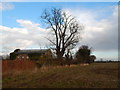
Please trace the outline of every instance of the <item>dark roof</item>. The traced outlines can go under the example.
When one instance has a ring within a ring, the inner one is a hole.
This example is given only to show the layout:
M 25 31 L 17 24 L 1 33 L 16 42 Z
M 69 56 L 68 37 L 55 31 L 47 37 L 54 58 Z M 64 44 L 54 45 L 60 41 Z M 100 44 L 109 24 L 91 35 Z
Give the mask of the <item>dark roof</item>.
M 51 49 L 30 49 L 28 50 L 20 50 L 14 53 L 19 54 L 24 54 L 37 53 L 44 53 L 49 50 Z

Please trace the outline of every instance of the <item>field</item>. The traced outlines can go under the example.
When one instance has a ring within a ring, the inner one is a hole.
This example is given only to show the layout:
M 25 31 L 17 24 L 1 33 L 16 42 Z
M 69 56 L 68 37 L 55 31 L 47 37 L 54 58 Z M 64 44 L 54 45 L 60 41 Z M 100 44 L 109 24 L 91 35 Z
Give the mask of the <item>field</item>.
M 26 72 L 17 74 L 9 75 L 3 75 L 3 83 L 2 81 L 3 88 L 117 88 L 118 86 L 118 63 L 93 63 L 89 65 L 80 65 L 62 66 L 49 66 L 43 67 L 39 69 L 37 69 L 34 73 L 31 69 L 31 72 Z

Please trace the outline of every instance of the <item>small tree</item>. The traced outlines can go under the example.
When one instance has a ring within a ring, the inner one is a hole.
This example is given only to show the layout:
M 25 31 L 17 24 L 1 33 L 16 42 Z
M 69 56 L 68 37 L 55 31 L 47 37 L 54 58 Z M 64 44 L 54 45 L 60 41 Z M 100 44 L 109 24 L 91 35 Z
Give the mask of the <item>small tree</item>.
M 95 55 L 91 55 L 90 58 L 90 62 L 92 62 L 93 63 L 96 58 L 96 56 Z
M 89 46 L 84 45 L 83 46 L 82 45 L 76 53 L 76 57 L 78 61 L 78 62 L 83 63 L 89 63 L 90 65 L 90 60 L 91 48 L 87 47 Z

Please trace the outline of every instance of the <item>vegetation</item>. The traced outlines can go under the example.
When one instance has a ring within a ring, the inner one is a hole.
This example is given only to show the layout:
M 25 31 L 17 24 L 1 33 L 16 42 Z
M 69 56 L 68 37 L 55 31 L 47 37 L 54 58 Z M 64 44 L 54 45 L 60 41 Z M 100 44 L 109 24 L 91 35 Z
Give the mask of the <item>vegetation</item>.
M 95 62 L 93 61 L 97 58 L 96 57 L 95 55 L 91 55 L 90 58 L 90 62 Z
M 15 60 L 17 55 L 13 52 L 11 53 L 10 54 L 10 60 Z
M 67 13 L 61 10 L 61 9 L 54 8 L 50 10 L 45 10 L 41 17 L 44 22 L 46 23 L 47 27 L 47 28 L 51 29 L 53 34 L 55 38 L 54 40 L 48 39 L 50 42 L 55 48 L 56 54 L 59 59 L 61 59 L 67 50 L 69 47 L 69 49 L 73 49 L 79 41 L 80 35 L 80 31 L 83 30 L 83 26 L 81 24 L 81 27 L 72 15 L 70 15 Z
M 15 49 L 14 52 L 10 53 L 10 60 L 15 60 L 17 55 L 15 52 L 17 52 L 21 49 Z
M 52 8 L 54 9 L 48 10 L 50 11 L 45 10 L 41 17 L 46 24 L 47 28 L 51 29 L 52 32 L 54 36 L 54 40 L 48 39 L 53 46 L 57 57 L 53 59 L 50 49 L 47 53 L 43 52 L 44 53 L 30 53 L 30 51 L 29 51 L 23 54 L 23 56 L 17 56 L 21 54 L 19 49 L 14 50 L 14 52 L 10 53 L 10 60 L 6 60 L 2 61 L 2 70 L 3 88 L 117 88 L 118 86 L 118 63 L 111 63 L 113 62 L 105 63 L 93 63 L 96 58 L 96 56 L 91 54 L 92 49 L 85 45 L 81 46 L 75 55 L 75 59 L 73 58 L 71 50 L 76 46 L 80 39 L 80 33 L 83 29 L 83 26 L 78 24 L 77 20 L 73 17 L 67 13 L 60 9 Z M 27 58 L 24 57 L 24 54 L 25 54 Z M 18 59 L 17 61 L 16 57 L 16 55 Z
M 84 45 L 83 46 L 82 45 L 76 53 L 76 59 L 77 59 L 79 63 L 89 63 L 89 65 L 92 61 L 93 63 L 96 58 L 94 55 L 91 55 L 91 48 L 87 47 L 89 46 Z
M 3 83 L 2 81 L 3 88 L 117 88 L 118 86 L 118 63 L 94 63 L 86 66 L 82 65 L 71 65 L 70 67 L 68 66 L 51 66 L 43 67 L 39 69 L 35 72 L 34 73 L 31 69 L 31 73 L 26 73 L 28 72 L 17 74 L 18 75 L 14 75 L 4 76 L 3 74 Z

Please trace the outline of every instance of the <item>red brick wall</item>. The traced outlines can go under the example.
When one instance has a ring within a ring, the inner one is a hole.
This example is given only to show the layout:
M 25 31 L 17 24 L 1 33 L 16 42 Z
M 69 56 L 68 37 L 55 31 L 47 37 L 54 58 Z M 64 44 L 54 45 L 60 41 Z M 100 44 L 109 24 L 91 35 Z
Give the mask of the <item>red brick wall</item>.
M 10 74 L 14 73 L 13 74 L 19 71 L 25 71 L 28 70 L 26 71 L 31 71 L 35 69 L 36 65 L 34 61 L 26 60 L 21 60 L 23 61 L 19 60 L 3 60 L 2 63 L 2 73 L 5 74 L 12 73 Z

